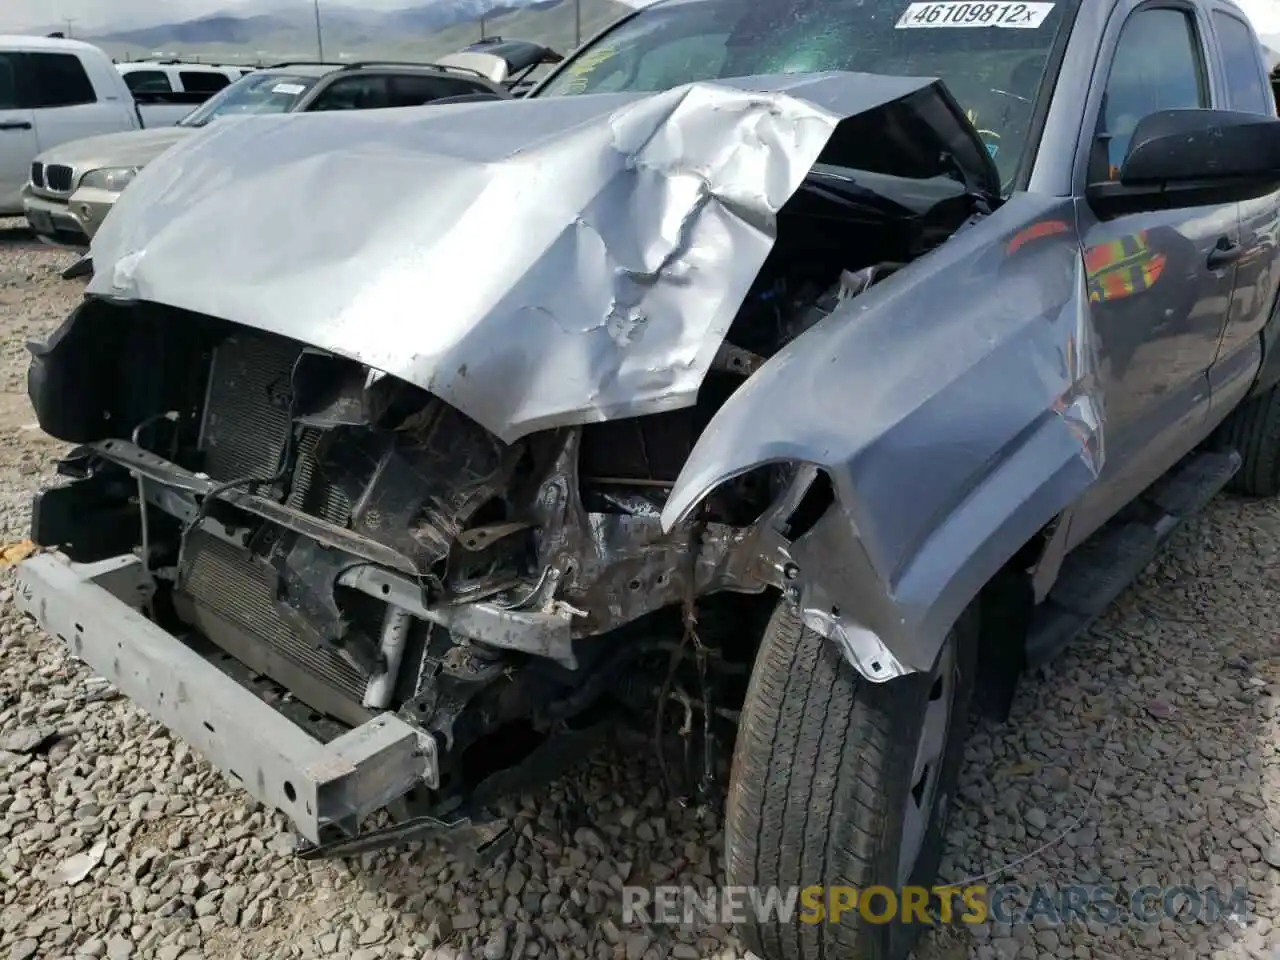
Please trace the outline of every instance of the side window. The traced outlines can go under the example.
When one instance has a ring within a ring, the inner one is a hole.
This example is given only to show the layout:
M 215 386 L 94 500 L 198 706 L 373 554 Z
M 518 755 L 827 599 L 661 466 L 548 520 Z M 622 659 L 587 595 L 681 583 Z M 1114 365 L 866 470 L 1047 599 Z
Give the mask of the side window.
M 1090 167 L 1090 180 L 1096 182 L 1115 179 L 1127 153 L 1131 137 L 1138 122 L 1151 113 L 1171 109 L 1206 108 L 1210 106 L 1202 48 L 1192 18 L 1182 10 L 1163 8 L 1147 8 L 1135 12 L 1122 28 L 1104 94 Z
M 0 109 L 15 109 L 21 106 L 18 95 L 17 82 L 17 77 L 19 66 L 18 56 L 10 53 L 0 53 Z
M 132 93 L 167 93 L 173 90 L 169 77 L 165 72 L 153 70 L 140 70 L 123 74 L 123 78 Z
M 388 106 L 388 100 L 385 77 L 377 76 L 357 76 L 337 80 L 319 94 L 307 109 L 311 111 L 357 110 L 382 108 Z
M 184 91 L 210 94 L 215 93 L 229 85 L 230 81 L 228 77 L 222 73 L 210 71 L 180 71 L 179 75 Z
M 79 58 L 75 54 L 52 53 L 28 53 L 24 55 L 30 68 L 29 85 L 30 106 L 34 108 L 48 108 L 65 107 L 96 103 L 97 99 L 93 86 Z
M 1213 21 L 1226 71 L 1227 91 L 1230 107 L 1235 110 L 1274 116 L 1274 102 L 1261 73 L 1257 44 L 1248 26 L 1238 18 L 1215 10 Z
M 406 107 L 423 105 L 442 98 L 468 94 L 491 92 L 489 88 L 481 84 L 450 76 L 416 75 L 392 76 L 389 81 L 390 85 L 389 107 Z

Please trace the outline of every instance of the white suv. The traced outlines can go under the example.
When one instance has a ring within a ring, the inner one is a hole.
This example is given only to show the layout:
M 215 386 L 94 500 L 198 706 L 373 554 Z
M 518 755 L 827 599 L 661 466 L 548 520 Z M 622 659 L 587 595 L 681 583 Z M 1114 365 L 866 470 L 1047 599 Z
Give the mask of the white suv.
M 253 68 L 172 61 L 138 61 L 117 64 L 116 68 L 138 103 L 153 106 L 157 110 L 165 109 L 175 123 L 197 106 L 246 74 L 253 72 Z

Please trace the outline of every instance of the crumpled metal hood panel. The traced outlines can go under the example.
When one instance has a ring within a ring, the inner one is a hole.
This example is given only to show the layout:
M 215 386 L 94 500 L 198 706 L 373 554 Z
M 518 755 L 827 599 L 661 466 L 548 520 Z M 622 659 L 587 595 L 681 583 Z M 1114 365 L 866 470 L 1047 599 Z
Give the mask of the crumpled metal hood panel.
M 88 294 L 154 302 L 268 330 L 357 360 L 433 392 L 506 441 L 545 428 L 651 413 L 691 404 L 722 339 L 774 242 L 774 216 L 797 189 L 841 121 L 918 93 L 949 104 L 937 80 L 823 73 L 692 84 L 654 95 L 607 95 L 448 105 L 391 111 L 249 118 L 215 124 L 165 153 L 132 183 L 92 243 L 96 270 Z

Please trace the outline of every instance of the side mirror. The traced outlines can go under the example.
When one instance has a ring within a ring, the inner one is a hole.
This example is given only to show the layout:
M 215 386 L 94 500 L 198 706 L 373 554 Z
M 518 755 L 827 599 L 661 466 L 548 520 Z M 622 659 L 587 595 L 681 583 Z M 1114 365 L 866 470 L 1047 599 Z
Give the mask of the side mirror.
M 1143 118 L 1135 127 L 1117 182 L 1090 184 L 1087 195 L 1091 205 L 1102 215 L 1233 202 L 1255 198 L 1280 187 L 1280 120 L 1252 113 L 1196 109 L 1159 111 Z
M 1131 138 L 1129 150 L 1120 170 L 1120 184 L 1129 187 L 1160 186 L 1175 187 L 1181 184 L 1230 181 L 1251 182 L 1265 187 L 1280 182 L 1280 121 L 1253 113 L 1191 109 L 1161 111 L 1144 117 L 1137 125 Z

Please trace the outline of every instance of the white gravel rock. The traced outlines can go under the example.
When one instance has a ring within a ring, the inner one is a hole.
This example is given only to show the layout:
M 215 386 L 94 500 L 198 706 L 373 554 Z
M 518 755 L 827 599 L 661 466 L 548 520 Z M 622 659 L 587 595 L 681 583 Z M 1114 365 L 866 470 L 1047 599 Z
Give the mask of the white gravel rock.
M 437 960 L 736 958 L 744 955 L 727 930 L 706 923 L 670 930 L 624 926 L 617 889 L 623 882 L 649 885 L 724 880 L 719 820 L 663 801 L 647 751 L 597 757 L 570 777 L 514 805 L 516 847 L 484 870 L 415 849 L 374 854 L 354 863 L 299 863 L 284 820 L 264 811 L 16 615 L 6 574 L 0 594 L 0 957 L 195 960 L 416 957 Z M 917 955 L 932 958 L 1272 957 L 1280 942 L 1280 773 L 1276 738 L 1280 704 L 1280 505 L 1221 499 L 1173 545 L 1087 636 L 1021 688 L 1011 724 L 979 723 L 969 744 L 942 875 L 950 881 L 979 876 L 988 884 L 1247 884 L 1255 921 L 1129 926 L 1089 923 L 953 926 L 926 940 Z M 73 308 L 84 283 L 57 277 L 75 254 L 34 244 L 19 230 L 0 221 L 0 534 L 10 543 L 26 537 L 31 492 L 51 475 L 51 459 L 61 447 L 38 432 L 25 397 L 25 340 L 45 334 Z M 87 875 L 69 885 L 66 865 L 91 862 Z M 29 744 L 32 732 L 51 728 L 55 733 Z

